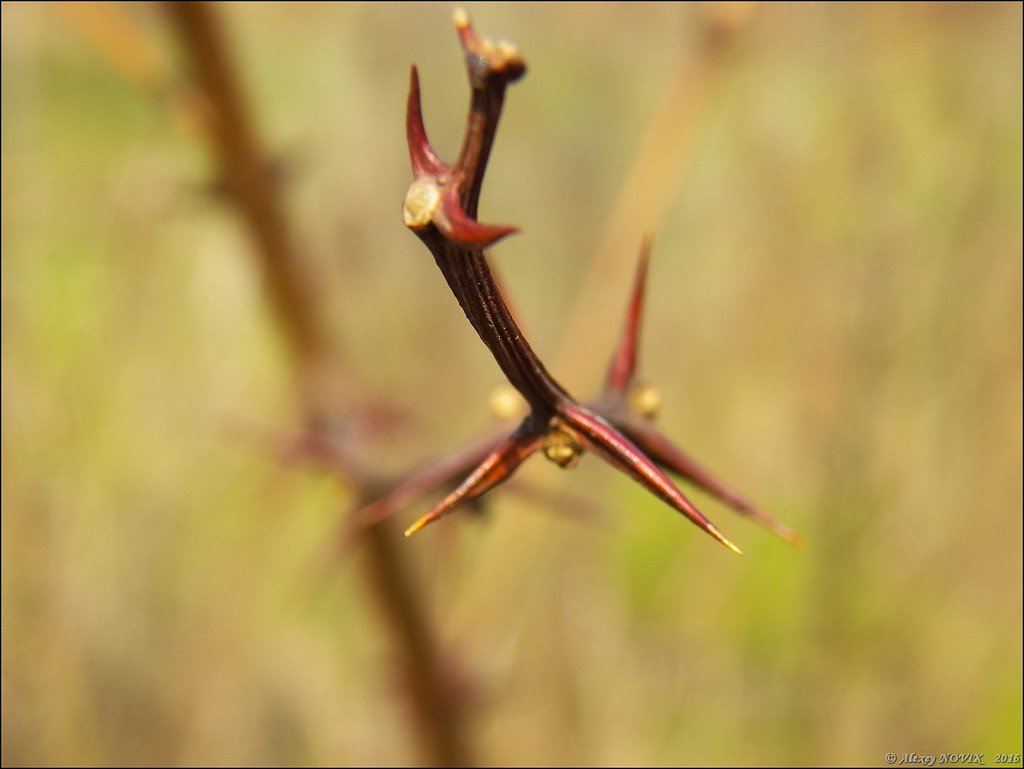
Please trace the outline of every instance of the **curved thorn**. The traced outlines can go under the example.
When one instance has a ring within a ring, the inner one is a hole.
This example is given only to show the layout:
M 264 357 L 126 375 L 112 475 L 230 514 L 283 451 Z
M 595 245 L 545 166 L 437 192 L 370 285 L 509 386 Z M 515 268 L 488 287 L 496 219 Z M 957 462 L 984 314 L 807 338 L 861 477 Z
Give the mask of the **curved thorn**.
M 518 231 L 516 227 L 500 225 L 484 225 L 475 220 L 464 211 L 459 202 L 457 185 L 451 184 L 443 192 L 441 204 L 434 214 L 434 223 L 445 237 L 459 245 L 474 250 L 487 248 L 499 240 Z
M 643 240 L 624 327 L 617 347 L 612 357 L 606 379 L 606 392 L 624 393 L 634 379 L 637 367 L 637 350 L 645 296 L 646 282 L 652 239 L 648 234 Z
M 804 544 L 803 537 L 783 523 L 763 511 L 727 486 L 680 449 L 653 427 L 632 421 L 625 423 L 616 423 L 616 427 L 631 440 L 646 454 L 658 464 L 672 472 L 687 479 L 737 512 L 748 516 L 767 528 L 777 535 L 795 545 L 800 546 Z
M 501 442 L 457 488 L 448 495 L 430 511 L 415 522 L 405 531 L 405 536 L 411 536 L 424 527 L 449 513 L 462 503 L 472 501 L 509 477 L 529 455 L 536 451 L 540 445 L 542 438 L 528 418 L 510 435 Z
M 409 92 L 407 102 L 406 128 L 408 148 L 413 171 L 416 176 L 437 175 L 447 173 L 448 168 L 438 157 L 432 148 L 427 137 L 422 115 L 419 81 L 417 68 L 414 64 L 411 69 Z
M 639 483 L 685 516 L 692 522 L 733 552 L 742 555 L 742 551 L 722 534 L 675 486 L 662 471 L 622 434 L 600 417 L 578 406 L 567 404 L 558 412 L 568 426 L 576 432 L 584 444 L 612 465 L 630 476 Z
M 438 459 L 413 472 L 391 488 L 381 497 L 367 504 L 349 517 L 354 529 L 361 530 L 381 522 L 418 497 L 439 486 L 454 483 L 479 464 L 488 454 L 500 436 L 493 432 L 446 456 Z

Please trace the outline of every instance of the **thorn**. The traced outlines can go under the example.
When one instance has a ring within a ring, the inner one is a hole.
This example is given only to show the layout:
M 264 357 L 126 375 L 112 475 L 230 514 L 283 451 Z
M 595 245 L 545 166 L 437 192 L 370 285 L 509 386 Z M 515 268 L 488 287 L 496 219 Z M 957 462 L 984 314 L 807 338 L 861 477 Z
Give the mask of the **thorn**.
M 459 245 L 474 250 L 481 250 L 490 246 L 506 236 L 518 232 L 518 228 L 510 226 L 481 224 L 466 213 L 461 206 L 458 199 L 458 186 L 453 184 L 448 186 L 444 191 L 440 205 L 434 214 L 434 223 L 445 237 Z
M 407 142 L 413 171 L 416 176 L 437 176 L 448 172 L 448 166 L 440 160 L 432 148 L 427 137 L 422 114 L 419 80 L 417 68 L 414 64 L 411 69 L 406 121 Z
M 461 504 L 477 498 L 512 475 L 522 462 L 539 447 L 543 437 L 527 419 L 510 435 L 485 457 L 479 465 L 460 485 L 433 508 L 410 526 L 405 533 L 406 538 L 411 536 L 427 525 L 450 513 Z
M 652 426 L 633 421 L 615 425 L 648 456 L 664 468 L 688 480 L 737 512 L 751 518 L 781 538 L 796 546 L 803 546 L 803 538 L 785 524 L 766 513 L 727 486 L 680 449 Z
M 715 527 L 648 457 L 624 436 L 601 417 L 577 405 L 564 404 L 559 414 L 567 426 L 575 431 L 583 443 L 613 466 L 628 475 L 671 506 L 727 548 L 738 554 L 743 553 Z
M 490 432 L 481 438 L 476 439 L 454 452 L 428 463 L 404 477 L 401 481 L 395 484 L 381 496 L 350 515 L 350 525 L 355 530 L 365 529 L 386 519 L 421 495 L 437 487 L 453 484 L 479 464 L 488 455 L 500 435 Z
M 638 343 L 642 318 L 646 287 L 646 283 L 652 239 L 649 235 L 644 237 L 637 266 L 625 323 L 618 345 L 612 357 L 606 379 L 606 391 L 624 394 L 636 375 Z
M 429 514 L 424 516 L 419 519 L 404 532 L 404 536 L 408 538 L 430 523 L 433 519 L 429 518 Z
M 737 555 L 744 555 L 743 551 L 740 549 L 720 532 L 713 524 L 709 523 L 707 530 L 711 533 L 713 537 Z

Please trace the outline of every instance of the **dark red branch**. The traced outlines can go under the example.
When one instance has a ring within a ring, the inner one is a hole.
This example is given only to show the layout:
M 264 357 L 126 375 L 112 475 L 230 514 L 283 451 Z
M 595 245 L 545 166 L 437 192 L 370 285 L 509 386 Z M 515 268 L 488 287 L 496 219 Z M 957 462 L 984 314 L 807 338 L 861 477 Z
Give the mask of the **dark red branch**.
M 517 431 L 508 438 L 455 491 L 409 529 L 408 534 L 441 517 L 463 501 L 473 499 L 506 478 L 531 453 L 543 444 L 546 456 L 566 468 L 572 465 L 585 446 L 643 485 L 733 551 L 740 552 L 686 498 L 645 454 L 608 422 L 575 401 L 549 373 L 525 339 L 490 273 L 482 248 L 512 232 L 512 228 L 481 225 L 474 220 L 486 165 L 494 140 L 508 84 L 522 76 L 526 68 L 514 47 L 477 36 L 463 13 L 456 13 L 456 25 L 465 55 L 472 95 L 462 147 L 455 165 L 442 163 L 430 146 L 423 124 L 419 84 L 415 69 L 411 78 L 406 125 L 411 163 L 415 177 L 404 202 L 403 215 L 406 224 L 425 243 L 467 317 L 511 384 L 524 396 L 532 411 Z M 638 326 L 642 279 L 636 292 L 636 308 L 632 315 L 633 342 L 624 346 L 622 369 L 615 381 L 630 376 L 635 366 L 635 330 Z

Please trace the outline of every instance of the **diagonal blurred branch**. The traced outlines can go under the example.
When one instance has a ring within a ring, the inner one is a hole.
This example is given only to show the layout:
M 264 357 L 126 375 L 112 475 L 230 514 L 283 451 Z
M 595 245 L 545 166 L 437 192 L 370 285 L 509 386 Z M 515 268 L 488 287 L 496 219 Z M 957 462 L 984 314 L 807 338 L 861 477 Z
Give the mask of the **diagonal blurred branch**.
M 616 301 L 624 261 L 632 258 L 641 236 L 659 232 L 683 184 L 707 108 L 707 103 L 724 70 L 726 59 L 737 43 L 753 8 L 752 2 L 693 5 L 698 17 L 698 43 L 678 68 L 678 72 L 652 116 L 605 227 L 604 234 L 583 278 L 556 355 L 557 368 L 583 375 L 595 364 L 588 346 L 578 344 L 604 317 L 603 309 Z
M 231 196 L 251 235 L 268 295 L 295 362 L 305 419 L 310 429 L 334 431 L 344 418 L 328 387 L 340 374 L 339 359 L 321 308 L 322 299 L 299 252 L 280 195 L 266 176 L 267 156 L 258 140 L 216 13 L 207 3 L 168 3 L 167 8 L 186 54 L 192 75 L 208 101 L 210 142 Z M 453 684 L 453 670 L 414 588 L 416 581 L 394 544 L 396 533 L 390 521 L 381 521 L 363 530 L 365 577 L 369 593 L 383 619 L 401 663 L 413 721 L 424 760 L 437 765 L 454 766 L 471 764 L 461 687 Z M 344 471 L 360 507 L 378 494 L 380 481 L 355 465 Z

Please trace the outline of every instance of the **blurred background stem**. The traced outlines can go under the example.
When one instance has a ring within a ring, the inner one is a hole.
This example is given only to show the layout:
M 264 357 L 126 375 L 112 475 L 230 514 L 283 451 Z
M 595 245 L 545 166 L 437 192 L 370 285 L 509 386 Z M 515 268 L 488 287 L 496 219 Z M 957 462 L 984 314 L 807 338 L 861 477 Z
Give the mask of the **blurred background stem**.
M 228 51 L 228 45 L 215 10 L 205 2 L 167 4 L 194 79 L 205 97 L 209 139 L 231 198 L 247 228 L 264 278 L 265 291 L 293 356 L 307 429 L 332 433 L 347 417 L 334 392 L 342 373 L 336 345 L 322 311 L 323 301 L 298 251 L 281 196 L 272 179 L 270 157 L 261 146 Z M 453 686 L 448 663 L 415 586 L 417 582 L 396 544 L 398 531 L 389 519 L 364 529 L 362 552 L 367 595 L 375 605 L 398 658 L 422 759 L 443 767 L 472 764 L 458 686 Z M 346 476 L 357 500 L 369 501 L 379 493 L 378 481 L 368 473 L 353 466 Z

